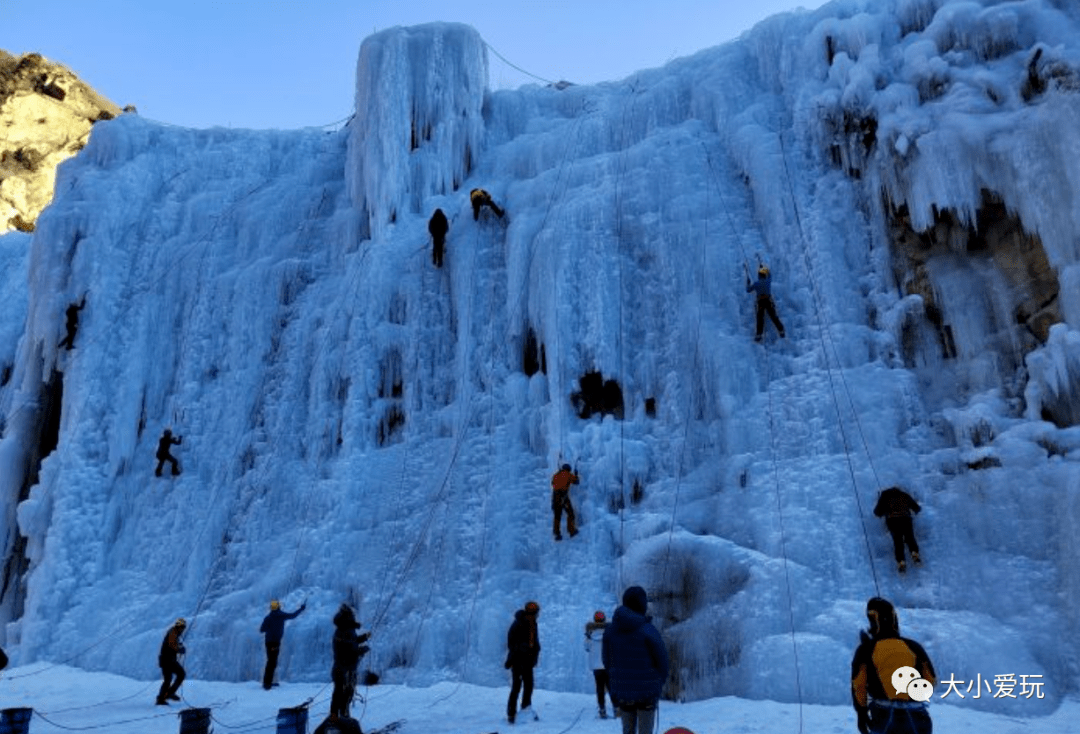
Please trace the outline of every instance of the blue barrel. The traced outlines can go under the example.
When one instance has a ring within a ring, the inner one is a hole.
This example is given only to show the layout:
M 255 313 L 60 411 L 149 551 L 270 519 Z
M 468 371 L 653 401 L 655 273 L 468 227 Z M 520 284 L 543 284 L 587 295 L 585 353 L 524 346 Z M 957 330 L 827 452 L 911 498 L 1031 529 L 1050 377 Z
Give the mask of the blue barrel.
M 210 725 L 211 721 L 210 708 L 190 708 L 180 711 L 179 715 L 181 720 L 180 730 L 180 734 L 213 734 Z
M 308 711 L 306 707 L 298 707 L 294 708 L 285 708 L 279 709 L 277 717 L 277 734 L 307 734 Z
M 29 734 L 30 728 L 30 721 L 34 710 L 30 708 L 8 708 L 0 712 L 0 734 Z

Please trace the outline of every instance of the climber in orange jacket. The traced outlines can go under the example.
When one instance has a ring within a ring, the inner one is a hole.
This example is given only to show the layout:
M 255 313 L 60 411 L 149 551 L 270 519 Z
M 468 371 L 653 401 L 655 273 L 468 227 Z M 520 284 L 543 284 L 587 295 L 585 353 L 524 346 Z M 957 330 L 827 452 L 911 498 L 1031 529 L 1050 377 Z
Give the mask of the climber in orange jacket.
M 552 491 L 552 508 L 554 515 L 553 526 L 554 537 L 556 541 L 562 540 L 561 527 L 561 519 L 565 509 L 567 521 L 567 529 L 571 537 L 575 536 L 578 532 L 576 527 L 574 510 L 569 495 L 571 485 L 579 483 L 579 478 L 571 469 L 570 464 L 563 464 L 558 472 L 554 474 L 551 481 Z

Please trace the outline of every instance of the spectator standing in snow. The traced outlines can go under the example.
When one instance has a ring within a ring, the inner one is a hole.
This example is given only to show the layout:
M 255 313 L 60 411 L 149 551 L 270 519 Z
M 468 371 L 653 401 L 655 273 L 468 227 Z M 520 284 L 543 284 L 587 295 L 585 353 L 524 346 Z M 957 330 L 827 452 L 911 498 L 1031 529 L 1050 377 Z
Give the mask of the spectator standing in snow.
M 914 535 L 912 513 L 919 513 L 922 509 L 915 499 L 898 487 L 894 486 L 884 490 L 880 494 L 873 513 L 877 516 L 885 518 L 886 526 L 892 537 L 895 557 L 900 573 L 906 573 L 905 545 L 910 549 L 913 562 L 917 565 L 921 564 L 918 545 Z
M 515 613 L 515 619 L 508 630 L 507 641 L 508 652 L 505 667 L 512 672 L 512 684 L 507 706 L 507 719 L 512 725 L 515 721 L 519 691 L 521 695 L 521 712 L 523 716 L 537 718 L 531 708 L 531 698 L 534 684 L 533 669 L 537 664 L 541 647 L 538 636 L 537 618 L 540 610 L 539 603 L 530 601 Z
M 554 474 L 551 481 L 552 491 L 551 503 L 553 514 L 553 527 L 554 537 L 556 541 L 562 540 L 561 527 L 561 520 L 564 509 L 567 520 L 566 524 L 569 535 L 573 537 L 578 533 L 576 526 L 576 519 L 569 493 L 571 485 L 579 483 L 579 478 L 571 469 L 570 464 L 563 464 L 558 472 Z
M 343 603 L 333 618 L 335 629 L 333 640 L 333 664 L 331 675 L 334 687 L 331 700 L 330 719 L 334 720 L 341 718 L 350 718 L 350 706 L 354 696 L 357 680 L 357 667 L 360 659 L 368 652 L 369 648 L 362 644 L 370 638 L 370 633 L 356 634 L 361 625 L 356 620 L 352 608 Z
M 612 623 L 604 630 L 602 648 L 603 665 L 608 672 L 611 696 L 621 715 L 623 734 L 651 734 L 655 722 L 656 710 L 662 689 L 667 679 L 669 667 L 668 655 L 663 640 L 647 614 L 647 594 L 641 586 L 631 586 L 624 592 L 622 605 L 614 613 Z
M 156 705 L 168 705 L 169 700 L 177 701 L 181 700 L 177 693 L 186 676 L 184 668 L 180 665 L 178 657 L 186 652 L 181 638 L 186 628 L 186 619 L 178 618 L 172 627 L 167 632 L 160 647 L 158 662 L 162 672 L 163 680 L 156 701 Z
M 432 239 L 432 253 L 434 266 L 438 268 L 442 268 L 445 240 L 446 234 L 448 233 L 449 225 L 447 218 L 441 209 L 437 208 L 429 220 L 428 229 Z
M 171 455 L 170 450 L 171 446 L 182 444 L 182 437 L 178 437 L 174 438 L 171 429 L 165 429 L 162 436 L 159 440 L 156 456 L 158 462 L 155 472 L 155 476 L 161 477 L 164 464 L 166 461 L 170 462 L 171 475 L 178 475 L 181 473 L 178 461 Z
M 479 188 L 471 189 L 470 196 L 470 200 L 472 205 L 474 220 L 478 220 L 480 209 L 484 206 L 488 207 L 500 218 L 504 217 L 504 212 L 493 200 L 488 192 Z
M 263 688 L 269 691 L 272 687 L 286 621 L 296 618 L 306 609 L 306 603 L 302 604 L 295 612 L 289 613 L 282 611 L 280 602 L 274 599 L 270 604 L 270 612 L 265 616 L 260 628 L 260 633 L 264 633 L 267 659 L 263 679 Z
M 932 724 L 925 701 L 932 693 L 932 687 L 936 681 L 936 674 L 927 653 L 917 642 L 900 636 L 898 620 L 893 604 L 882 598 L 874 597 L 867 602 L 866 612 L 870 627 L 868 632 L 860 631 L 861 642 L 852 659 L 852 700 L 857 716 L 857 726 L 860 734 L 932 734 Z M 902 667 L 914 668 L 919 677 L 907 680 L 908 688 L 898 691 L 893 684 L 893 674 Z M 918 686 L 922 694 L 914 698 L 907 692 L 914 690 L 912 686 Z
M 587 623 L 585 629 L 585 649 L 588 655 L 590 666 L 593 672 L 598 704 L 598 713 L 601 719 L 607 719 L 605 700 L 605 690 L 610 696 L 610 690 L 607 671 L 604 667 L 602 652 L 602 640 L 604 632 L 607 626 L 605 612 L 596 610 L 592 622 Z M 617 713 L 617 707 L 613 699 L 613 712 Z

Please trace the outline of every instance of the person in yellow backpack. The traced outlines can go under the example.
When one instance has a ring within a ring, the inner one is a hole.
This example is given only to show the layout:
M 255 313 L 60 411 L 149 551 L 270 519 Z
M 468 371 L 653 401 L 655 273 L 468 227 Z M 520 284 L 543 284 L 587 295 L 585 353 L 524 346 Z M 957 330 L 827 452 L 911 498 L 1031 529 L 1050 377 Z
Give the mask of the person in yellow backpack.
M 926 652 L 918 642 L 900 636 L 896 612 L 891 602 L 879 597 L 868 600 L 866 612 L 870 627 L 869 632 L 860 632 L 861 642 L 853 657 L 851 678 L 853 705 L 857 715 L 857 725 L 860 734 L 932 734 L 932 723 L 926 705 L 936 679 L 934 668 Z
M 470 200 L 472 205 L 474 220 L 478 220 L 480 209 L 484 206 L 488 207 L 500 218 L 504 217 L 504 212 L 493 200 L 488 192 L 480 188 L 473 188 L 470 193 Z

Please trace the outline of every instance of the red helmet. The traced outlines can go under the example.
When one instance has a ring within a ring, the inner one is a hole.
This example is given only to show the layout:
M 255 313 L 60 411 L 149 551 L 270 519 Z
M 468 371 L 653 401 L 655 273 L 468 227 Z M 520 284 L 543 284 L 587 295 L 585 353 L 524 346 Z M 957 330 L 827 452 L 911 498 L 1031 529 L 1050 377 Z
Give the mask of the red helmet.
M 596 611 L 594 614 L 594 622 L 599 623 L 603 623 L 606 619 L 606 614 L 602 611 Z
M 534 614 L 540 612 L 540 607 L 538 603 L 534 601 L 528 601 L 525 605 L 524 609 L 526 613 L 530 614 Z

